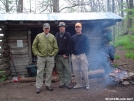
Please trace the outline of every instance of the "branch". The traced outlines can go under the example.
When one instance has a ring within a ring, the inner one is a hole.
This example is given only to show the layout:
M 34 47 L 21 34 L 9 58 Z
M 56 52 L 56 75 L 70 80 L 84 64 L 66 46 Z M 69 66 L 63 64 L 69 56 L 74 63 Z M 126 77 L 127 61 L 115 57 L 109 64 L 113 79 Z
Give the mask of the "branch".
M 60 12 L 65 9 L 68 8 L 70 8 L 78 6 L 79 5 L 72 5 L 74 6 L 66 7 L 65 7 L 58 11 Z
M 48 9 L 48 6 L 54 6 L 52 4 L 48 4 L 45 9 L 40 12 L 41 13 Z
M 3 5 L 7 6 L 6 5 L 2 0 L 0 0 L 3 4 Z
M 65 7 L 58 11 L 60 12 L 65 9 L 68 8 L 76 7 L 77 6 L 87 5 L 89 4 L 84 4 L 78 5 L 80 4 L 74 4 L 74 5 L 67 7 Z

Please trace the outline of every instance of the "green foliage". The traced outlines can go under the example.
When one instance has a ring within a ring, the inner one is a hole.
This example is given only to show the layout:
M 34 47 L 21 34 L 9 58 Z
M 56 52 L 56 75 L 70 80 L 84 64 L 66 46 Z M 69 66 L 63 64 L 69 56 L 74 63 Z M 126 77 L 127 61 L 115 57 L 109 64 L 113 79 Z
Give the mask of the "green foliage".
M 132 35 L 125 35 L 127 36 L 122 36 L 117 40 L 115 42 L 115 47 L 123 46 L 125 48 L 123 49 L 130 50 L 134 49 L 134 36 Z
M 116 55 L 113 57 L 117 60 L 119 60 L 121 58 L 117 55 Z
M 1 77 L 0 82 L 5 81 L 7 77 L 6 75 L 2 75 L 2 79 Z
M 120 46 L 125 50 L 127 51 L 125 55 L 127 58 L 130 58 L 134 60 L 134 35 L 126 35 L 124 36 L 120 36 L 118 40 L 115 41 L 115 47 L 120 47 Z M 118 58 L 118 57 L 117 56 L 117 58 Z
M 130 58 L 134 60 L 134 52 L 128 52 L 124 55 L 128 58 Z

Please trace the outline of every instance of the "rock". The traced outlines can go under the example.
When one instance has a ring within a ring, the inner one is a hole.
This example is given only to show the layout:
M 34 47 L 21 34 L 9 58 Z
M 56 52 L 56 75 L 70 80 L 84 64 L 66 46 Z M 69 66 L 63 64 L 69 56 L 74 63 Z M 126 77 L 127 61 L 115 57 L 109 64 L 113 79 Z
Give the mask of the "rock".
M 123 81 L 122 84 L 126 86 L 128 86 L 130 83 L 127 81 Z

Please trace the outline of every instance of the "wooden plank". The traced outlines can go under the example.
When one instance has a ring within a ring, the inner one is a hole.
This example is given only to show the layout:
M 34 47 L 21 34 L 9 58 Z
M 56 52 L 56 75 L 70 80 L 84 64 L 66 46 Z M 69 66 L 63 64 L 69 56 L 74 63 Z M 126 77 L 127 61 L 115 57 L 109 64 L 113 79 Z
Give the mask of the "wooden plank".
M 8 41 L 9 43 L 12 42 L 17 42 L 18 39 L 9 39 Z M 28 42 L 28 40 L 27 39 L 23 39 L 23 42 Z
M 16 35 L 20 35 L 18 36 L 23 35 L 23 36 L 27 35 L 27 31 L 23 30 L 25 31 L 21 30 L 23 31 L 10 31 L 10 32 L 9 36 Z
M 18 48 L 10 49 L 11 53 L 14 54 L 28 54 L 28 47 L 24 48 Z
M 17 72 L 27 72 L 26 66 L 25 68 L 20 68 L 17 66 L 15 66 Z M 10 68 L 12 72 L 15 72 L 14 67 L 12 65 Z
M 27 31 L 11 31 L 8 38 L 8 39 L 12 40 L 10 39 L 17 39 L 15 40 L 23 39 L 27 39 Z
M 23 36 L 22 34 L 22 36 L 18 35 L 16 35 L 8 37 L 8 40 L 26 40 L 27 38 L 27 36 Z
M 18 72 L 18 75 L 22 76 L 20 75 L 29 76 L 28 72 L 24 72 L 26 71 L 22 72 Z M 16 76 L 16 73 L 15 72 L 11 72 L 11 76 Z
M 25 28 L 19 27 L 9 27 L 9 31 L 27 31 L 27 28 L 23 27 Z
M 13 65 L 12 61 L 15 63 L 13 64 L 17 66 L 20 65 L 28 65 L 29 63 L 29 57 L 23 58 L 14 58 L 12 57 L 11 65 Z
M 12 58 L 17 58 L 15 59 L 20 58 L 28 58 L 28 54 L 24 54 L 26 55 L 12 55 Z

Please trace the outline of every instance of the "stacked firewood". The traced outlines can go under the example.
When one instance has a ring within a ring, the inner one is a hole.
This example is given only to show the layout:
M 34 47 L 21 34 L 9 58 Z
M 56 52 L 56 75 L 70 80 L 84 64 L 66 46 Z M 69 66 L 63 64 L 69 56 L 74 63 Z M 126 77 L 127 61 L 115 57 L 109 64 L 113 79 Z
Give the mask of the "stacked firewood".
M 6 31 L 8 30 L 4 28 L 3 27 L 2 31 L 4 35 L 2 38 L 2 45 L 1 49 L 2 47 L 1 57 L 2 61 L 1 59 L 0 70 L 0 80 L 4 75 L 4 77 L 8 77 L 10 74 L 10 46 L 8 44 L 8 38 L 7 40 L 8 36 L 8 33 Z

